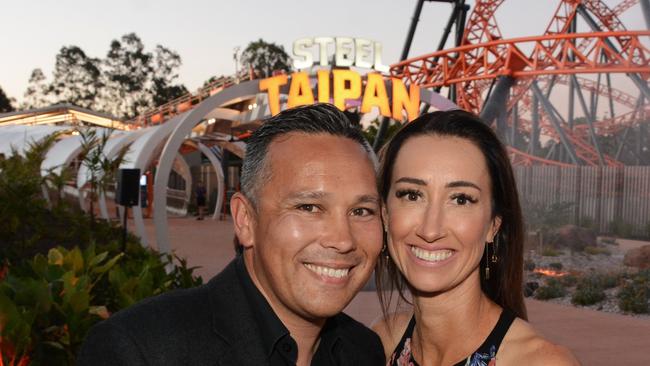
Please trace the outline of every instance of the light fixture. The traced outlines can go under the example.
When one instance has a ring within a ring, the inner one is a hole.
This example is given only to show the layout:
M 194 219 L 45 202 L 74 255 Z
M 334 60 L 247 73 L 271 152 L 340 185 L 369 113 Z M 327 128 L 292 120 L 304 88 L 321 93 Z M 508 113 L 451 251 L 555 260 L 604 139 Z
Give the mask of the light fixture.
M 216 123 L 216 119 L 215 118 L 211 118 L 207 120 L 207 124 L 210 125 L 211 125 L 215 123 Z

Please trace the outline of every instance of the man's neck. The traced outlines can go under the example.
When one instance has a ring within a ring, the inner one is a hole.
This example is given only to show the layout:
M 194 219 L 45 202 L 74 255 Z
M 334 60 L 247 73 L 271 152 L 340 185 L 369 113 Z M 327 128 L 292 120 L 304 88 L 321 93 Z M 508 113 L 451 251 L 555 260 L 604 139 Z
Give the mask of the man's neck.
M 296 362 L 296 366 L 307 366 L 311 364 L 311 361 L 318 347 L 320 339 L 320 333 L 325 324 L 327 319 L 306 319 L 295 313 L 280 302 L 275 295 L 266 290 L 257 277 L 254 269 L 253 258 L 253 253 L 244 253 L 244 261 L 245 267 L 252 281 L 255 286 L 266 300 L 276 315 L 288 330 L 291 336 L 296 342 L 298 349 L 298 354 Z

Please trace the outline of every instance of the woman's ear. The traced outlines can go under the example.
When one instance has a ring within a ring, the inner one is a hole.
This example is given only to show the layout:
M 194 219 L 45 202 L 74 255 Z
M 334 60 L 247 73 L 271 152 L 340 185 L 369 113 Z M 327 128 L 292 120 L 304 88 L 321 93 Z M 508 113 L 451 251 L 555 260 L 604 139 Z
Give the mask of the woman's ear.
M 502 222 L 502 218 L 500 216 L 496 216 L 492 221 L 490 229 L 489 229 L 486 237 L 485 242 L 491 243 L 494 242 L 496 236 L 499 231 Z
M 230 206 L 234 225 L 235 233 L 241 245 L 245 248 L 249 248 L 255 246 L 255 227 L 256 223 L 255 218 L 255 211 L 250 201 L 242 193 L 238 192 L 231 197 Z

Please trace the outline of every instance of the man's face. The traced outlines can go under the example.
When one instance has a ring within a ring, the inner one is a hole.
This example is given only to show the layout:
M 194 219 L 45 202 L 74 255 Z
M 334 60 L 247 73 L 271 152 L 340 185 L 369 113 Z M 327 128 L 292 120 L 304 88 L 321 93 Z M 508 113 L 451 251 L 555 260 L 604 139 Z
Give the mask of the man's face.
M 344 308 L 366 282 L 374 266 L 382 245 L 382 231 L 380 217 L 379 199 L 375 183 L 375 172 L 367 154 L 359 144 L 350 139 L 324 134 L 290 133 L 275 139 L 270 145 L 267 157 L 267 168 L 271 172 L 269 181 L 263 183 L 257 192 L 258 206 L 252 224 L 252 245 L 245 253 L 246 262 L 254 280 L 281 319 L 286 320 L 297 317 L 312 321 L 317 321 L 337 314 Z

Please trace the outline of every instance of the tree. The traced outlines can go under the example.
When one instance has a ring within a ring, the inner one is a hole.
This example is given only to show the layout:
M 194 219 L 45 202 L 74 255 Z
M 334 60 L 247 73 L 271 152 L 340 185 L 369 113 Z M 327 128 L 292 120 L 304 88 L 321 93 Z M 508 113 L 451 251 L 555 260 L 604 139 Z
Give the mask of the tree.
M 267 43 L 262 39 L 258 39 L 260 40 L 249 43 L 245 50 L 243 52 L 241 58 L 242 64 L 253 69 L 257 77 L 263 78 L 272 76 L 273 71 L 280 70 L 288 72 L 290 71 L 290 60 L 288 55 L 285 51 L 283 46 L 279 46 L 274 43 Z
M 152 54 L 144 52 L 144 44 L 134 32 L 121 36 L 121 40 L 113 40 L 105 60 L 103 62 L 103 83 L 106 87 L 102 90 L 100 107 L 105 111 L 117 116 L 131 118 L 143 112 L 152 106 L 152 98 L 147 92 L 147 83 L 153 70 L 151 64 Z
M 40 68 L 37 68 L 32 71 L 29 81 L 28 87 L 24 95 L 24 100 L 21 108 L 25 109 L 40 108 L 51 105 L 50 89 L 50 85 L 46 82 L 46 78 L 43 72 Z
M 0 113 L 2 113 L 11 112 L 15 110 L 13 106 L 13 100 L 7 96 L 1 87 L 0 88 Z
M 67 103 L 86 108 L 94 108 L 98 91 L 101 87 L 100 78 L 99 59 L 88 57 L 78 46 L 70 46 L 68 47 L 62 47 L 56 57 L 56 62 L 53 74 L 54 77 L 50 89 L 56 103 Z
M 178 77 L 177 69 L 181 66 L 182 62 L 179 54 L 161 45 L 157 45 L 155 51 L 154 64 L 151 90 L 154 105 L 158 106 L 184 95 L 189 92 L 184 85 L 174 85 L 174 82 Z

